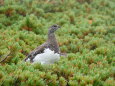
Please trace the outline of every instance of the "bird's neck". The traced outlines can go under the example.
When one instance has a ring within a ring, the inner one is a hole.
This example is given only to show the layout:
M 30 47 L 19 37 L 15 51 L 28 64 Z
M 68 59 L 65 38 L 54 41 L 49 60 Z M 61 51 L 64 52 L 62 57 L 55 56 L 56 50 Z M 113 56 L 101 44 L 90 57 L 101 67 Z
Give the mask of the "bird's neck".
M 56 38 L 54 33 L 50 33 L 49 35 L 48 33 L 48 43 L 52 46 L 54 47 L 52 47 L 55 52 L 58 53 L 60 52 L 58 43 L 57 42 Z
M 48 40 L 51 42 L 55 42 L 56 40 L 55 34 L 53 33 L 48 33 Z

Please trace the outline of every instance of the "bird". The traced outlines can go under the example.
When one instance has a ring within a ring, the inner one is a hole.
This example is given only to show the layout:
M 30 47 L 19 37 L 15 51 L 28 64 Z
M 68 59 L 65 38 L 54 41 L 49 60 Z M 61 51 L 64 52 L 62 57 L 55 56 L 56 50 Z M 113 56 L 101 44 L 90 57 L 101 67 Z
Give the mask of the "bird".
M 30 61 L 28 62 L 34 63 L 38 63 L 38 62 L 42 64 L 52 64 L 58 61 L 59 61 L 61 55 L 60 52 L 59 46 L 55 36 L 55 32 L 60 28 L 60 26 L 56 24 L 55 24 L 51 26 L 50 26 L 48 30 L 48 36 L 47 41 L 39 46 L 29 53 L 25 59 L 23 59 L 27 62 Z

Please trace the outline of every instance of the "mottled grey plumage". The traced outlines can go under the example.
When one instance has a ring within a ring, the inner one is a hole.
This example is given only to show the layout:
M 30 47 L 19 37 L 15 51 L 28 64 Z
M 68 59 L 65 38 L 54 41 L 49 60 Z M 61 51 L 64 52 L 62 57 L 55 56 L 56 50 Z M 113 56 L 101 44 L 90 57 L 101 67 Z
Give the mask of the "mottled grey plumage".
M 38 54 L 43 53 L 43 52 L 45 48 L 49 48 L 50 49 L 56 53 L 60 54 L 59 46 L 56 39 L 54 32 L 59 28 L 61 27 L 57 25 L 55 25 L 51 26 L 48 30 L 48 39 L 45 43 L 41 45 L 31 52 L 29 54 L 26 58 L 25 61 L 29 58 L 31 63 L 32 62 L 33 62 L 34 57 Z

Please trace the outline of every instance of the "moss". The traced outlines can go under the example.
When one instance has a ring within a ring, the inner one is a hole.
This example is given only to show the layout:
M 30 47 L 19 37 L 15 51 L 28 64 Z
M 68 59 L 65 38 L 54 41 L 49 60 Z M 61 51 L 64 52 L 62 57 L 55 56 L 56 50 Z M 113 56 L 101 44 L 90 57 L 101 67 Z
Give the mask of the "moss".
M 56 1 L 52 0 L 38 0 L 40 1 L 34 0 L 4 0 L 4 4 L 0 7 L 0 61 L 3 60 L 9 53 L 9 55 L 4 62 L 0 63 L 0 86 L 31 86 L 35 85 L 40 86 L 98 86 L 114 86 L 115 68 L 115 40 L 115 12 L 114 13 L 115 4 L 114 0 L 92 0 L 94 1 L 88 0 L 60 0 Z M 27 54 L 32 50 L 43 43 L 47 40 L 47 28 L 54 24 L 58 24 L 62 27 L 56 32 L 56 36 L 59 43 L 61 52 L 69 54 L 67 58 L 61 57 L 60 61 L 52 65 L 44 65 L 38 64 L 24 63 L 23 61 Z

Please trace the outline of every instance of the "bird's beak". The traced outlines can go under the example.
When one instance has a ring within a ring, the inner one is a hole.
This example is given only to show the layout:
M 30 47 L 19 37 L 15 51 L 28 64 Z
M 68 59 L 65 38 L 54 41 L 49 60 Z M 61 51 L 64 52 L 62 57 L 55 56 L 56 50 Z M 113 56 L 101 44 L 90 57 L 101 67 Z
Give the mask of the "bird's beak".
M 61 28 L 61 26 L 58 26 L 58 28 Z

